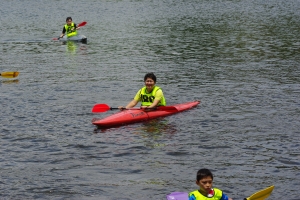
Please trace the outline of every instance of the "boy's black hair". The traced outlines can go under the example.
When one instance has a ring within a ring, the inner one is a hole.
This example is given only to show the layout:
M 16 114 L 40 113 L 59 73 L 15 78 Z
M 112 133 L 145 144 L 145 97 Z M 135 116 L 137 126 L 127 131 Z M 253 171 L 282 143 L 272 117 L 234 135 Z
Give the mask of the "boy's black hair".
M 196 178 L 197 182 L 198 181 L 204 178 L 210 176 L 213 180 L 213 175 L 211 171 L 208 169 L 204 168 L 199 170 L 198 170 Z
M 66 19 L 66 23 L 69 19 L 70 20 L 72 21 L 72 18 L 71 17 L 67 17 Z
M 152 73 L 147 73 L 144 77 L 144 81 L 148 80 L 147 79 L 147 78 L 151 78 L 156 84 L 156 75 L 155 77 L 154 73 L 150 72 Z

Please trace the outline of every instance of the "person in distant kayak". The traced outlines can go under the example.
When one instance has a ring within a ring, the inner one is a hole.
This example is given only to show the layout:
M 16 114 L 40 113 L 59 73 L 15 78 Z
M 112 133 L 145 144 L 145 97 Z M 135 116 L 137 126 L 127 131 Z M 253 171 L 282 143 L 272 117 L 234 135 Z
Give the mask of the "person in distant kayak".
M 79 31 L 80 27 L 76 27 L 76 24 L 72 22 L 72 18 L 71 17 L 67 17 L 66 20 L 66 24 L 65 24 L 61 35 L 60 36 L 61 39 L 66 33 L 67 37 L 72 37 L 77 35 L 77 31 L 78 29 Z
M 208 200 L 206 199 L 215 200 L 233 200 L 226 195 L 219 189 L 215 188 L 212 188 L 213 180 L 213 175 L 210 170 L 203 168 L 205 169 L 200 169 L 197 173 L 196 180 L 196 184 L 201 188 L 198 190 L 196 190 L 189 193 L 189 200 Z
M 141 102 L 141 108 L 145 109 L 149 109 L 154 108 L 158 106 L 164 106 L 166 105 L 166 101 L 161 88 L 155 85 L 156 83 L 156 76 L 152 73 L 148 73 L 144 76 L 144 80 L 145 86 L 138 91 L 135 96 L 133 100 L 126 105 L 126 107 L 120 106 L 118 107 L 120 110 L 132 108 L 138 104 L 138 102 Z

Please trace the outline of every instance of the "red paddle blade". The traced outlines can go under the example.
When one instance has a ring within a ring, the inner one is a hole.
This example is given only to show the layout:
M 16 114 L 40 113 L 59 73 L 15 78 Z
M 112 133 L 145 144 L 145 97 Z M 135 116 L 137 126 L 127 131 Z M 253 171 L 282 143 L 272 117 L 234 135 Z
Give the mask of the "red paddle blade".
M 51 40 L 59 40 L 59 38 L 54 38 Z
M 110 108 L 107 104 L 97 104 L 93 107 L 92 112 L 105 112 L 111 109 Z
M 84 26 L 88 23 L 85 21 L 80 23 L 79 22 L 78 27 Z

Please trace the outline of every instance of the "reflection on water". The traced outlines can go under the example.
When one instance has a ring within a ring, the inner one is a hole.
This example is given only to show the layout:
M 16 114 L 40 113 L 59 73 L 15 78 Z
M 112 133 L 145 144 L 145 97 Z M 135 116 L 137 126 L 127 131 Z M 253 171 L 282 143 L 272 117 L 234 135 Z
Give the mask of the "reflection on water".
M 157 148 L 164 147 L 168 138 L 172 137 L 172 135 L 177 133 L 177 131 L 176 127 L 172 124 L 171 125 L 167 119 L 163 119 L 159 118 L 161 119 L 154 119 L 143 123 L 143 125 L 132 131 L 135 134 L 139 134 L 140 136 L 141 142 L 143 142 L 145 146 L 152 149 L 153 148 Z
M 17 79 L 13 80 L 1 80 L 0 84 L 1 83 L 4 84 L 8 84 L 19 83 L 19 80 Z
M 94 133 L 115 134 L 116 130 L 119 134 L 113 138 L 117 144 L 119 140 L 122 144 L 126 141 L 134 142 L 140 144 L 144 144 L 144 146 L 151 149 L 166 146 L 165 142 L 171 138 L 178 131 L 174 125 L 169 123 L 168 119 L 159 118 L 139 123 L 127 125 L 118 127 L 106 128 L 100 128 L 98 127 L 94 129 Z
M 66 50 L 67 52 L 73 54 L 71 55 L 75 55 L 76 53 L 76 51 L 78 43 L 73 41 L 67 40 L 69 41 L 64 41 L 63 40 L 62 45 L 65 45 L 66 46 Z
M 86 50 L 87 52 L 87 44 L 82 43 L 80 42 L 68 40 L 69 41 L 63 41 L 62 44 L 66 46 L 66 52 L 70 54 L 71 55 L 75 55 L 80 52 L 81 55 L 85 55 L 87 54 Z
M 150 138 L 157 139 L 163 135 L 168 134 L 175 134 L 177 130 L 175 128 L 172 124 L 169 124 L 169 122 L 167 119 L 157 118 L 159 119 L 155 119 L 147 121 L 142 123 L 142 126 L 136 128 L 136 130 L 133 130 L 133 133 L 136 134 L 140 134 L 142 137 L 146 138 Z
M 73 41 L 67 41 L 67 51 L 71 53 L 76 53 L 77 46 L 76 45 Z
M 109 127 L 108 128 L 104 127 L 97 127 L 94 129 L 95 133 L 104 133 L 108 132 L 112 130 L 125 128 L 130 130 L 133 134 L 137 134 L 147 138 L 147 137 L 156 138 L 162 136 L 160 135 L 169 134 L 175 134 L 177 130 L 176 129 L 173 125 L 169 124 L 167 119 L 157 118 L 159 119 L 153 119 L 148 121 L 125 125 L 121 126 Z M 100 120 L 98 118 L 93 118 L 92 121 Z

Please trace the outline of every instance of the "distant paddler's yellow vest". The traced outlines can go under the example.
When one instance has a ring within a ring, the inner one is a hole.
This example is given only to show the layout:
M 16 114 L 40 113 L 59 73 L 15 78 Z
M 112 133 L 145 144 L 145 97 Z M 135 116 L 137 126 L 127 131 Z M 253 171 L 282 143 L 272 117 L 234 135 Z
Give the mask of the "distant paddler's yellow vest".
M 78 35 L 77 34 L 77 29 L 76 31 L 73 21 L 69 27 L 68 24 L 65 24 L 66 34 L 67 32 L 67 37 L 70 37 Z M 73 27 L 74 29 L 72 32 Z
M 140 96 L 141 100 L 141 105 L 144 106 L 150 106 L 153 102 L 155 98 L 155 95 L 158 90 L 161 90 L 161 88 L 157 86 L 154 86 L 154 87 L 151 93 L 147 93 L 146 87 L 144 86 L 141 90 Z M 164 106 L 166 105 L 166 101 L 163 95 L 162 98 L 159 103 L 158 106 Z
M 222 191 L 216 188 L 214 188 L 213 191 L 214 191 L 214 195 L 211 197 L 207 197 L 203 195 L 198 191 L 200 190 L 196 190 L 194 191 L 189 193 L 189 197 L 193 194 L 196 198 L 196 200 L 220 200 L 222 197 Z

